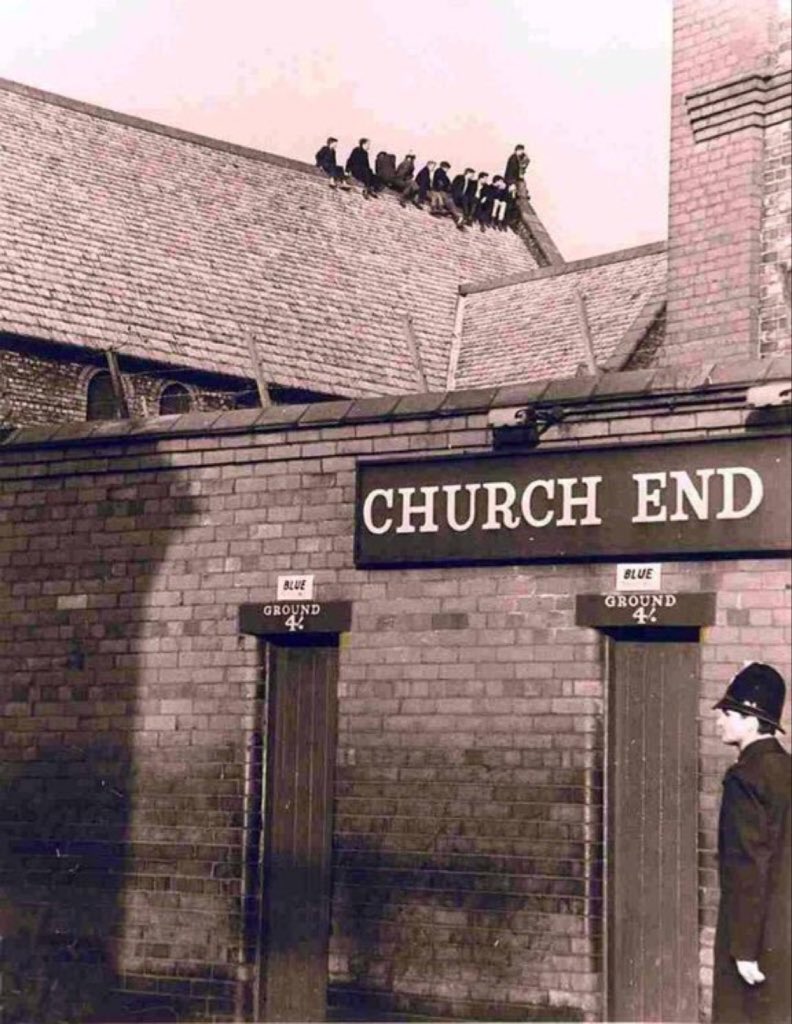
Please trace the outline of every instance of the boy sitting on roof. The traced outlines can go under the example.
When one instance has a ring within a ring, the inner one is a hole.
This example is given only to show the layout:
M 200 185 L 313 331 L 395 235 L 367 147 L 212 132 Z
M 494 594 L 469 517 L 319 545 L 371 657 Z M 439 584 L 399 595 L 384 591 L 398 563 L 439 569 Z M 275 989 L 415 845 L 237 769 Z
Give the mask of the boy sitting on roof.
M 414 180 L 408 183 L 403 192 L 400 202 L 401 206 L 406 206 L 408 201 L 412 201 L 414 205 L 420 208 L 424 203 L 432 185 L 432 175 L 436 166 L 435 161 L 428 161 L 423 168 L 419 171 Z M 417 199 L 413 197 L 417 195 Z
M 442 214 L 444 210 L 451 214 L 458 228 L 464 229 L 464 220 L 461 212 L 454 202 L 450 193 L 451 183 L 447 172 L 450 168 L 450 163 L 443 161 L 435 171 L 432 180 L 432 186 L 430 194 L 430 212 L 434 215 Z
M 361 138 L 358 145 L 351 151 L 346 164 L 346 171 L 363 186 L 363 195 L 367 198 L 372 197 L 376 198 L 381 183 L 372 170 L 370 166 L 368 153 L 369 139 Z
M 338 140 L 333 137 L 329 137 L 325 145 L 318 150 L 315 156 L 315 163 L 330 179 L 329 186 L 333 188 L 340 187 L 347 190 L 350 188 L 343 170 L 336 160 L 335 146 Z
M 454 177 L 451 187 L 451 195 L 455 203 L 462 211 L 466 222 L 469 222 L 472 211 L 472 205 L 475 195 L 474 169 L 470 168 L 466 168 L 463 174 L 459 174 Z M 471 191 L 471 184 L 473 187 Z
M 387 186 L 392 186 L 396 175 L 396 162 L 394 154 L 382 151 L 377 154 L 374 171 L 376 176 Z
M 490 222 L 492 191 L 492 187 L 489 183 L 489 172 L 480 172 L 476 181 L 476 188 L 474 200 L 473 213 L 474 217 L 483 229 Z
M 398 191 L 404 192 L 407 187 L 413 180 L 415 173 L 415 153 L 409 152 L 397 167 L 395 173 L 391 186 Z
M 506 225 L 506 216 L 509 197 L 509 193 L 508 188 L 502 176 L 496 175 L 493 179 L 491 187 L 491 213 L 493 226 L 505 231 Z
M 518 144 L 508 159 L 505 170 L 504 177 L 507 186 L 512 184 L 516 185 L 516 193 L 518 198 L 527 200 L 530 198 L 525 185 L 524 176 L 530 160 L 526 154 L 524 145 Z

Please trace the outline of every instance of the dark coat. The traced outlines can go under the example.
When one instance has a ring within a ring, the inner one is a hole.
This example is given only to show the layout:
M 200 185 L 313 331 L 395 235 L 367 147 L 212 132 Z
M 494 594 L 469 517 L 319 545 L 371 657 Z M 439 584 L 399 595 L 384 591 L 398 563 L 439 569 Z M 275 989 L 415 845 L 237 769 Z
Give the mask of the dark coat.
M 790 756 L 775 738 L 758 740 L 747 747 L 724 777 L 719 826 L 719 875 L 721 892 L 716 935 L 714 969 L 713 1022 L 788 1024 L 792 1013 L 791 974 L 790 857 Z M 756 961 L 767 980 L 753 987 L 742 980 L 735 965 L 736 960 Z
M 366 185 L 370 183 L 372 176 L 368 153 L 363 147 L 357 146 L 351 152 L 347 160 L 346 167 L 346 171 L 350 174 L 358 181 Z
M 334 175 L 338 168 L 335 151 L 329 145 L 323 145 L 317 152 L 315 158 L 316 166 L 320 168 L 328 175 Z
M 522 180 L 529 162 L 527 157 L 523 154 L 522 158 L 516 153 L 512 153 L 508 159 L 504 174 L 504 178 L 507 185 Z
M 377 156 L 375 163 L 375 174 L 385 182 L 392 182 L 396 175 L 396 166 L 395 155 L 385 152 L 380 152 Z
M 401 162 L 396 169 L 395 175 L 396 179 L 405 183 L 409 181 L 414 177 L 415 171 L 415 163 L 413 159 L 406 156 Z
M 435 171 L 432 180 L 432 187 L 433 191 L 446 192 L 450 191 L 450 180 L 444 168 L 438 167 Z
M 415 182 L 416 184 L 422 192 L 427 191 L 431 188 L 431 181 L 430 172 L 428 166 L 424 166 L 418 173 L 415 178 Z
M 457 203 L 461 203 L 465 195 L 467 182 L 463 174 L 459 174 L 455 176 L 451 185 L 451 192 L 452 196 Z

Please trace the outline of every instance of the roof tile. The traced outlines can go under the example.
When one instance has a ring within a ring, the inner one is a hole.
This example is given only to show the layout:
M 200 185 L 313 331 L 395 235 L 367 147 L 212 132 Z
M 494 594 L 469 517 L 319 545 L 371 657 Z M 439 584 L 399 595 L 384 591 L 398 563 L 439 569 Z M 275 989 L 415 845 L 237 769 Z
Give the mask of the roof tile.
M 663 292 L 666 274 L 666 252 L 663 246 L 647 246 L 594 260 L 581 261 L 577 270 L 572 265 L 539 272 L 502 286 L 472 291 L 467 295 L 455 386 L 462 389 L 513 380 L 572 378 L 588 361 L 580 322 L 576 292 L 583 295 L 595 358 L 599 366 L 604 366 L 630 330 L 645 313 L 648 303 Z
M 457 232 L 448 218 L 435 218 L 413 208 L 402 209 L 393 193 L 369 203 L 359 191 L 337 192 L 311 167 L 154 126 L 8 83 L 0 83 L 0 178 L 0 252 L 0 330 L 89 347 L 106 348 L 164 363 L 252 378 L 247 339 L 252 336 L 267 381 L 338 395 L 358 396 L 402 393 L 415 390 L 415 362 L 404 324 L 409 313 L 429 388 L 445 387 L 459 281 L 531 270 L 537 264 L 514 232 Z

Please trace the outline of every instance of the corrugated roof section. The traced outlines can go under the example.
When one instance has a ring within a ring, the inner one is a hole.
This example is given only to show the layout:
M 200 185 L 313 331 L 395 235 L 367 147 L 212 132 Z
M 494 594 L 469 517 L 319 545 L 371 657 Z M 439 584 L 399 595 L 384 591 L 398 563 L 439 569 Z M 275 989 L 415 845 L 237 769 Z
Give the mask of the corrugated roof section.
M 466 388 L 524 380 L 572 376 L 587 359 L 576 293 L 583 297 L 596 362 L 600 368 L 610 368 L 619 347 L 652 308 L 656 308 L 664 294 L 666 274 L 666 247 L 658 243 L 509 278 L 504 281 L 462 286 L 466 304 L 453 387 Z
M 97 348 L 108 346 L 143 358 L 251 377 L 246 334 L 255 336 L 268 381 L 342 395 L 378 395 L 416 390 L 416 368 L 404 322 L 409 313 L 429 388 L 445 387 L 458 284 L 532 269 L 536 265 L 524 243 L 513 232 L 456 231 L 451 221 L 399 206 L 393 194 L 368 202 L 361 194 L 336 192 L 309 166 L 125 117 L 9 83 L 0 83 L 0 330 Z

